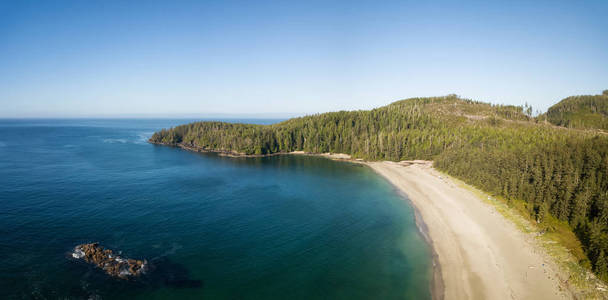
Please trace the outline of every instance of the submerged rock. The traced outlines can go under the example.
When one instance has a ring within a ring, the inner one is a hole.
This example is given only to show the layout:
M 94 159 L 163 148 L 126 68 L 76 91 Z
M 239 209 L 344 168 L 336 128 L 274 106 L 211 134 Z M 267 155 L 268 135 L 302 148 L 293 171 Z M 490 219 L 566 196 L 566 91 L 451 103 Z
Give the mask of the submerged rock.
M 87 244 L 82 244 L 75 247 L 71 257 L 78 259 L 83 259 L 87 262 L 96 266 L 104 270 L 109 275 L 113 277 L 124 279 L 131 277 L 135 277 L 145 273 L 147 266 L 147 261 L 143 260 L 127 259 L 113 253 L 113 251 L 109 249 L 105 249 L 97 243 L 91 243 Z

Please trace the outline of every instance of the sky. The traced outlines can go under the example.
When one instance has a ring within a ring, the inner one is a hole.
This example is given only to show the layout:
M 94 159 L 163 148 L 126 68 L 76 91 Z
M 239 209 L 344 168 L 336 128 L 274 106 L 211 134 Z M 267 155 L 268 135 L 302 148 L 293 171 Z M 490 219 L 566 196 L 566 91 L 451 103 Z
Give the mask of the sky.
M 530 105 L 541 111 L 569 95 L 600 94 L 608 84 L 608 1 L 387 1 L 283 1 L 279 2 L 249 1 L 236 2 L 226 1 L 0 1 L 0 118 L 43 117 L 184 117 L 213 115 L 283 117 L 329 111 L 375 108 L 405 98 L 454 94 L 467 98 L 500 104 Z

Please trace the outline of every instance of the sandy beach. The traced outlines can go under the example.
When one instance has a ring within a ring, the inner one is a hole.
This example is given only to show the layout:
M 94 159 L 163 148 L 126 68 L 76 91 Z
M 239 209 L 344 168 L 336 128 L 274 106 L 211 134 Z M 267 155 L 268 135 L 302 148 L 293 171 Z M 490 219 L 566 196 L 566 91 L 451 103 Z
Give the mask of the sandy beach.
M 409 198 L 422 218 L 435 253 L 435 261 L 440 265 L 435 268 L 434 298 L 439 299 L 566 299 L 571 298 L 570 294 L 559 287 L 558 270 L 548 257 L 535 243 L 532 237 L 523 233 L 501 215 L 490 205 L 485 203 L 470 191 L 458 187 L 447 178 L 432 168 L 430 162 L 419 162 L 409 165 L 391 162 L 370 162 L 366 164 L 386 178 Z

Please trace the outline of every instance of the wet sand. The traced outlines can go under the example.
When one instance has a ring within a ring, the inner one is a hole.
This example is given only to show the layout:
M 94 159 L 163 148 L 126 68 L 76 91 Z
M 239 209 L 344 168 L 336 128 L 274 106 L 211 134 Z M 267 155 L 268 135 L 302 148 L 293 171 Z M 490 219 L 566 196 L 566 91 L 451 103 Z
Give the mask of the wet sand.
M 367 165 L 384 177 L 407 196 L 415 207 L 423 222 L 418 222 L 423 225 L 434 251 L 436 263 L 433 297 L 437 299 L 567 299 L 572 297 L 566 292 L 562 292 L 555 274 L 558 270 L 529 235 L 523 233 L 501 215 L 471 192 L 454 184 L 450 180 L 433 169 L 430 162 L 419 161 L 407 164 L 391 162 L 368 162 Z

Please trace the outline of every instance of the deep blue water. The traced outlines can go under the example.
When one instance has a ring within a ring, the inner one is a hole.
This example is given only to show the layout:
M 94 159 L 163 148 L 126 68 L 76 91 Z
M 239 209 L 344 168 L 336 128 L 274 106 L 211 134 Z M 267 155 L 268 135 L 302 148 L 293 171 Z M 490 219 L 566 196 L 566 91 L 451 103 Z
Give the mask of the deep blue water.
M 42 298 L 163 299 L 167 298 L 220 299 L 424 299 L 430 297 L 431 264 L 429 250 L 415 227 L 413 210 L 390 184 L 363 166 L 315 157 L 279 156 L 264 158 L 229 158 L 148 144 L 147 140 L 155 130 L 186 123 L 191 120 L 0 120 L 0 298 Z M 69 251 L 77 244 L 95 241 L 128 257 L 149 259 L 154 269 L 136 282 L 110 278 L 101 271 L 69 257 Z M 239 120 L 245 122 L 270 123 L 274 120 Z

